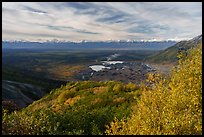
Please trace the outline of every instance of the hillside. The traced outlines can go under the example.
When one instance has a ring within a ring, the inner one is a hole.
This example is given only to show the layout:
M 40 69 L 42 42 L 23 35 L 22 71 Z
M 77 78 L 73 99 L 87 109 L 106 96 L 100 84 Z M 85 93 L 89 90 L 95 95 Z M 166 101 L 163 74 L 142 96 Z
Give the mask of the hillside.
M 36 75 L 35 73 L 31 73 L 29 72 L 23 71 L 15 67 L 7 66 L 2 65 L 2 99 L 5 101 L 14 101 L 20 108 L 25 107 L 32 103 L 35 100 L 37 100 L 44 96 L 45 94 L 49 93 L 51 89 L 59 87 L 63 84 L 66 84 L 66 82 L 53 80 L 44 78 L 40 74 Z
M 35 86 L 30 84 L 21 83 L 12 81 L 2 80 L 2 99 L 5 100 L 12 100 L 16 102 L 20 107 L 25 107 L 33 102 L 33 100 L 37 100 L 41 98 L 45 93 L 43 92 L 41 88 Z
M 155 55 L 150 56 L 145 59 L 146 62 L 155 63 L 174 63 L 179 60 L 178 59 L 177 56 L 179 52 L 184 51 L 186 51 L 194 47 L 200 43 L 202 43 L 202 35 L 200 35 L 190 40 L 186 41 L 181 41 L 175 44 L 175 45 L 168 48 L 155 54 Z
M 40 135 L 49 134 L 56 134 L 60 135 L 69 134 L 104 134 L 106 128 L 105 126 L 110 123 L 115 116 L 119 119 L 130 116 L 131 110 L 131 105 L 135 103 L 140 94 L 139 88 L 135 85 L 130 83 L 126 85 L 119 82 L 110 81 L 108 82 L 97 82 L 85 81 L 83 82 L 73 82 L 67 83 L 67 85 L 52 91 L 46 96 L 39 100 L 34 102 L 26 108 L 23 109 L 17 112 L 12 113 L 9 115 L 4 114 L 3 125 L 3 129 L 6 133 L 15 134 L 42 134 Z M 12 122 L 13 120 L 17 122 L 16 124 Z M 13 126 L 8 126 L 11 124 Z

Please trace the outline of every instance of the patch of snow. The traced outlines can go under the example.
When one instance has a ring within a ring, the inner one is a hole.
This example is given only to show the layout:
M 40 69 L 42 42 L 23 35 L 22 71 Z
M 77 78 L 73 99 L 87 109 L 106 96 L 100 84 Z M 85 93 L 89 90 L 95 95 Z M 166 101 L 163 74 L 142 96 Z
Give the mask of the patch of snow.
M 88 67 L 95 71 L 100 71 L 106 68 L 106 69 L 110 69 L 110 67 L 106 67 L 102 65 L 93 65 Z

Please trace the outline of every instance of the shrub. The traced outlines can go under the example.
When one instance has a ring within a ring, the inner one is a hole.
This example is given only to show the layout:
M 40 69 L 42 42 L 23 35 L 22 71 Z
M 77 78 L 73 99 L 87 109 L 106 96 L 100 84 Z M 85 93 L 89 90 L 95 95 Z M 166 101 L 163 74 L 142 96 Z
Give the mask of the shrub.
M 113 92 L 121 92 L 123 89 L 123 85 L 121 84 L 115 84 L 113 87 Z
M 69 92 L 65 92 L 65 91 L 61 93 L 58 97 L 58 101 L 60 104 L 64 103 L 67 99 L 71 97 L 70 93 Z
M 137 86 L 135 85 L 137 84 L 132 83 L 128 83 L 125 87 L 125 90 L 129 92 L 134 91 L 140 88 Z
M 190 50 L 188 56 L 183 59 L 183 58 L 179 61 L 179 65 L 173 69 L 171 75 L 169 79 L 166 79 L 159 76 L 150 76 L 150 80 L 156 84 L 150 89 L 144 87 L 141 97 L 137 104 L 134 108 L 134 112 L 129 119 L 120 121 L 118 120 L 113 121 L 106 132 L 108 134 L 125 134 L 148 135 L 155 135 L 170 134 L 179 135 L 184 134 L 190 135 L 197 134 L 202 135 L 202 45 L 199 45 L 197 48 Z

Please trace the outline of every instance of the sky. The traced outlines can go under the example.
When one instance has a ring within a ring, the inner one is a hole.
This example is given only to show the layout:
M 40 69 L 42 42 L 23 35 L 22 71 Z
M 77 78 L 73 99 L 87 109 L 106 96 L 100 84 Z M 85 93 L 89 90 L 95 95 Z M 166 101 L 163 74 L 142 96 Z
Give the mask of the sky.
M 15 40 L 38 41 L 54 40 L 53 39 L 69 41 L 79 41 L 83 40 L 90 41 L 125 40 L 175 40 L 177 41 L 189 39 L 202 34 L 202 2 L 2 2 L 2 40 Z

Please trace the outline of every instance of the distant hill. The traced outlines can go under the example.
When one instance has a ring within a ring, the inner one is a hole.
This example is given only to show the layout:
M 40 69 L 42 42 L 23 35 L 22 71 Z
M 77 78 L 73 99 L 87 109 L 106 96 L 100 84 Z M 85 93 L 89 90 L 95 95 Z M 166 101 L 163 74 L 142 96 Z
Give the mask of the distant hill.
M 34 100 L 38 100 L 39 99 L 45 94 L 40 88 L 30 84 L 21 83 L 12 81 L 4 80 L 2 80 L 2 99 L 5 100 L 10 100 L 14 101 L 21 107 L 25 107 L 29 104 L 31 104 Z
M 37 75 L 34 73 L 31 74 L 30 72 L 23 71 L 14 67 L 4 66 L 2 66 L 2 99 L 6 101 L 13 101 L 20 107 L 25 107 L 30 104 L 34 101 L 39 99 L 52 89 L 55 88 L 59 87 L 64 84 L 67 82 L 61 81 L 48 79 L 46 78 L 40 77 L 40 73 L 39 75 Z
M 181 41 L 175 44 L 175 45 L 168 48 L 151 56 L 147 57 L 145 60 L 146 62 L 157 63 L 172 63 L 177 61 L 178 60 L 177 55 L 180 51 L 187 51 L 192 48 L 196 46 L 200 43 L 202 43 L 202 35 L 200 35 L 190 40 L 186 41 Z

